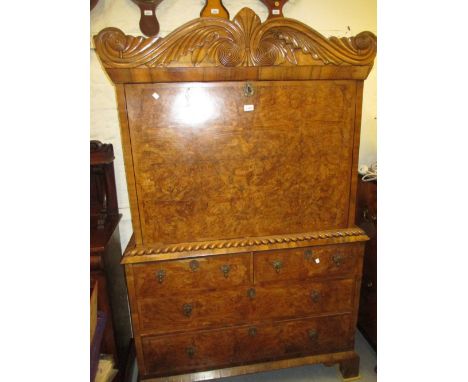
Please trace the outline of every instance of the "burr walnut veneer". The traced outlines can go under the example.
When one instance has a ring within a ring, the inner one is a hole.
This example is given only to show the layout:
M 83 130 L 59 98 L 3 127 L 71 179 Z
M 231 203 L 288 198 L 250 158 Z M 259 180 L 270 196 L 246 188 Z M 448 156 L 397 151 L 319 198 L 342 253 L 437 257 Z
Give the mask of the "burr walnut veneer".
M 360 359 L 353 350 L 364 244 L 368 237 L 354 223 L 363 81 L 371 70 L 376 51 L 376 37 L 367 31 L 350 38 L 326 38 L 298 21 L 277 17 L 263 22 L 246 7 L 232 20 L 204 17 L 189 22 L 162 39 L 126 36 L 116 28 L 106 28 L 95 37 L 95 47 L 104 67 L 115 84 L 134 233 L 124 258 L 140 377 L 155 381 L 193 381 L 314 363 L 339 364 L 344 378 L 358 376 Z

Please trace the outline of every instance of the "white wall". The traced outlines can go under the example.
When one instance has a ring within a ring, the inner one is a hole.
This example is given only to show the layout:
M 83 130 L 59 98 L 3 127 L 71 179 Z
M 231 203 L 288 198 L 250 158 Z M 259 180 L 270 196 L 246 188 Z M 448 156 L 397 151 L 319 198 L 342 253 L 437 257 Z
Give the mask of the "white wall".
M 118 200 L 123 219 L 120 226 L 122 247 L 126 246 L 132 232 L 128 198 L 123 161 L 114 89 L 111 82 L 102 68 L 93 49 L 91 50 L 91 138 L 114 144 L 115 166 Z M 325 1 L 313 0 L 290 0 L 283 8 L 285 16 L 299 20 L 312 27 L 325 36 L 351 36 L 365 30 L 377 33 L 376 16 L 376 0 L 329 0 Z M 130 0 L 100 0 L 91 13 L 91 37 L 106 27 L 116 27 L 128 34 L 141 35 L 138 24 L 140 15 L 138 7 Z M 360 164 L 369 164 L 376 160 L 376 136 L 377 132 L 376 115 L 376 64 L 365 83 L 364 91 L 360 159 Z M 162 37 L 189 20 L 198 17 L 205 0 L 164 0 L 157 9 L 157 15 L 161 28 L 160 33 Z M 223 0 L 223 3 L 230 13 L 231 19 L 242 7 L 248 7 L 255 11 L 264 22 L 267 16 L 267 8 L 258 0 Z

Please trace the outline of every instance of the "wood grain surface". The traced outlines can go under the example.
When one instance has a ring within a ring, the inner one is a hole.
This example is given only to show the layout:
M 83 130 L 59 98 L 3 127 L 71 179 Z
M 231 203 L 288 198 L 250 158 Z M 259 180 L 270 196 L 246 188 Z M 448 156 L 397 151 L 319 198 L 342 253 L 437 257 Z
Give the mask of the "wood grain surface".
M 143 341 L 144 352 L 150 374 L 157 375 L 163 375 L 169 373 L 180 373 L 230 365 L 238 365 L 248 362 L 270 361 L 290 357 L 342 351 L 349 348 L 348 316 L 329 316 L 318 318 L 291 321 L 255 326 L 246 326 L 226 329 L 205 331 L 189 334 L 152 337 L 145 337 Z
M 288 283 L 272 286 L 262 286 L 215 290 L 201 294 L 196 293 L 189 290 L 181 290 L 176 294 L 155 294 L 153 298 L 137 299 L 137 307 L 139 314 L 142 333 L 148 334 L 180 332 L 186 330 L 204 329 L 228 326 L 244 323 L 289 319 L 297 317 L 306 317 L 317 314 L 344 313 L 352 311 L 354 291 L 354 284 L 352 279 L 346 279 L 323 282 L 312 282 Z M 190 313 L 186 314 L 184 310 L 184 306 L 190 306 Z M 254 296 L 250 293 L 254 290 Z
M 139 211 L 144 212 L 141 217 L 142 239 L 145 245 L 161 242 L 166 244 L 214 239 L 273 235 L 285 232 L 301 232 L 347 226 L 353 145 L 355 84 L 351 81 L 303 82 L 257 82 L 249 83 L 253 90 L 253 96 L 244 95 L 246 83 L 131 85 L 125 85 Z M 254 111 L 244 112 L 245 105 L 253 105 Z
M 151 297 L 157 294 L 164 293 L 171 293 L 174 289 L 178 289 L 202 292 L 206 290 L 231 288 L 236 286 L 249 285 L 252 277 L 251 262 L 251 254 L 242 254 L 240 255 L 229 255 L 209 257 L 203 257 L 192 259 L 161 262 L 145 264 L 136 264 L 134 267 L 134 273 L 136 289 L 136 294 L 140 297 Z
M 254 255 L 255 283 L 304 279 L 312 277 L 330 277 L 342 275 L 353 275 L 358 272 L 356 265 L 364 247 L 363 243 L 358 243 L 349 245 L 335 246 L 309 247 L 302 248 L 259 252 Z

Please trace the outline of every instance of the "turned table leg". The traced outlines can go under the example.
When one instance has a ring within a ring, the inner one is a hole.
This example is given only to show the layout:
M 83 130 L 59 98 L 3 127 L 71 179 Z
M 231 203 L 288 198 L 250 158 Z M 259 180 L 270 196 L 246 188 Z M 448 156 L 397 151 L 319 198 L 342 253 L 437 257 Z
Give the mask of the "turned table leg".
M 353 379 L 359 377 L 359 370 L 360 358 L 357 354 L 353 357 L 339 362 L 339 366 L 343 379 L 347 380 L 348 379 Z

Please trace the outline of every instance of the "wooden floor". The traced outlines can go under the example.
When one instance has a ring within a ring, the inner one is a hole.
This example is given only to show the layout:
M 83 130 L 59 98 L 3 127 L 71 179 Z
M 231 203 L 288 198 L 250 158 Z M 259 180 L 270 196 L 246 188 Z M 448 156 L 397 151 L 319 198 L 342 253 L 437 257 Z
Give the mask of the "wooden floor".
M 212 380 L 214 382 L 337 382 L 342 381 L 342 379 L 337 366 L 331 367 L 326 367 L 322 365 L 313 365 L 260 373 L 249 375 Z M 356 342 L 356 350 L 361 358 L 360 374 L 361 374 L 360 382 L 377 382 L 377 376 L 374 370 L 377 361 L 375 352 L 370 346 L 361 334 L 357 331 Z

